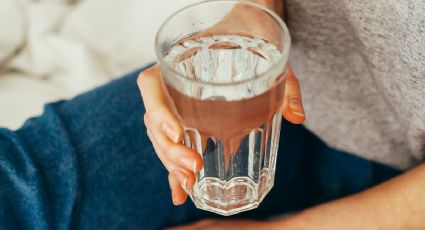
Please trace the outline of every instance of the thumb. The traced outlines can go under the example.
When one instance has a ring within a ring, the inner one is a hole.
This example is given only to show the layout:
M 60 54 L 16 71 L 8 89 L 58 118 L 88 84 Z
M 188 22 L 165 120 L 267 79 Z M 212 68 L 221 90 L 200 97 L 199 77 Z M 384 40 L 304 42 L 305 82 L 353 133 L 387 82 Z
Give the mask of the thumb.
M 302 102 L 301 92 L 299 82 L 292 70 L 290 66 L 288 66 L 288 71 L 285 82 L 285 90 L 283 108 L 283 115 L 285 119 L 294 124 L 302 124 L 305 120 L 305 114 Z

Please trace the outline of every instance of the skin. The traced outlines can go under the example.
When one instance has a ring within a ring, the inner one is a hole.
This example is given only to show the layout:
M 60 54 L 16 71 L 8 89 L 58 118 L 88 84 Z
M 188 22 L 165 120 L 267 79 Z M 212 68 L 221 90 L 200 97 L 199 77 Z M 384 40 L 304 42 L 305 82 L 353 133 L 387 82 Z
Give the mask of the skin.
M 406 229 L 413 230 L 425 229 L 425 200 L 424 196 L 425 192 L 425 165 L 422 165 L 399 176 L 373 188 L 364 191 L 360 193 L 312 208 L 286 219 L 279 220 L 271 224 L 272 229 L 312 229 L 315 225 L 314 229 L 344 229 L 351 230 L 360 229 L 364 230 L 373 229 L 398 229 L 402 230 Z
M 265 229 L 269 230 L 280 229 L 296 230 L 301 229 L 364 229 L 425 229 L 425 165 L 422 165 L 375 187 L 353 195 L 311 208 L 285 219 L 276 219 L 264 222 L 247 220 L 205 220 L 192 224 L 171 228 L 177 230 L 192 230 L 253 229 L 258 230 Z M 199 155 L 181 144 L 182 131 L 171 109 L 170 103 L 166 95 L 158 66 L 154 66 L 140 74 L 138 82 L 146 109 L 145 120 L 149 135 L 159 157 L 170 173 L 169 179 L 174 205 L 180 205 L 186 201 L 187 195 L 180 185 L 193 186 L 194 180 L 194 171 L 199 171 L 202 167 L 202 160 Z M 302 123 L 305 119 L 301 96 L 299 82 L 291 70 L 286 83 L 286 89 L 284 101 L 284 118 L 293 123 L 298 124 Z M 256 0 L 255 2 L 262 4 L 282 15 L 282 0 Z M 227 31 L 226 22 L 215 26 L 205 33 Z M 239 20 L 240 26 L 235 19 L 230 26 L 244 29 L 243 20 Z M 273 37 L 263 37 L 274 43 Z M 248 21 L 255 24 L 258 19 Z
M 144 121 L 147 128 L 147 133 L 159 158 L 169 172 L 169 181 L 172 192 L 172 200 L 175 205 L 181 205 L 186 201 L 187 195 L 181 185 L 192 187 L 195 181 L 195 172 L 199 172 L 202 168 L 202 159 L 199 154 L 183 145 L 182 140 L 183 132 L 173 112 L 170 100 L 169 100 L 161 74 L 159 66 L 155 65 L 141 73 L 138 79 L 138 83 L 146 110 L 144 117 Z M 283 107 L 284 107 L 283 117 L 294 124 L 301 124 L 305 119 L 304 111 L 300 91 L 300 86 L 298 81 L 289 67 L 287 78 L 285 82 L 285 91 Z
M 159 67 L 156 65 L 141 73 L 138 79 L 138 83 L 146 110 L 144 121 L 147 128 L 147 133 L 159 158 L 170 173 L 169 178 L 170 185 L 172 192 L 172 200 L 175 205 L 183 204 L 187 200 L 187 195 L 181 185 L 185 185 L 189 187 L 193 186 L 195 179 L 194 172 L 199 172 L 202 168 L 202 159 L 199 154 L 186 147 L 181 143 L 183 132 L 173 112 L 171 102 L 166 91 Z M 256 11 L 248 12 L 246 8 L 235 7 L 223 20 L 209 29 L 190 38 L 193 39 L 204 36 L 210 36 L 216 34 L 243 34 L 245 35 L 254 34 L 279 46 L 280 46 L 276 31 L 268 31 L 263 28 L 271 28 L 274 26 L 263 26 L 268 23 L 272 24 L 269 17 L 260 19 Z M 285 119 L 295 124 L 301 124 L 305 119 L 304 110 L 302 104 L 299 82 L 289 66 L 286 78 L 284 101 L 283 105 L 284 109 L 283 115 Z M 234 28 L 238 28 L 236 32 Z
M 268 222 L 264 222 L 245 220 L 204 220 L 189 225 L 172 228 L 169 229 L 172 230 L 193 230 L 197 229 L 204 230 L 208 230 L 229 229 L 248 230 L 269 229 L 270 225 Z

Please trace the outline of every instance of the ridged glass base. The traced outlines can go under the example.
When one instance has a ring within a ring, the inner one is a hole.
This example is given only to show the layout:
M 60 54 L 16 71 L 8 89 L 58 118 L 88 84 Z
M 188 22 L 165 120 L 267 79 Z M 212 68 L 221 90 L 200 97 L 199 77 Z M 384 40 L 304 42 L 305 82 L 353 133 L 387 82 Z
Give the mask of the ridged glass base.
M 195 204 L 198 208 L 227 216 L 251 209 L 256 208 L 273 186 L 276 161 L 280 132 L 281 120 L 281 113 L 279 110 L 271 119 L 261 126 L 250 131 L 248 135 L 242 137 L 237 141 L 230 141 L 231 145 L 214 137 L 202 135 L 195 129 L 185 129 L 185 144 L 201 154 L 204 161 L 204 166 L 202 170 L 196 174 L 196 182 L 193 188 L 187 191 Z M 226 148 L 226 143 L 230 146 Z M 230 151 L 227 149 L 234 149 Z
M 228 181 L 222 181 L 216 178 L 207 177 L 202 179 L 195 188 L 191 196 L 197 208 L 217 213 L 226 216 L 232 215 L 244 211 L 256 208 L 261 202 L 273 186 L 274 178 L 270 175 L 268 170 L 264 170 L 261 176 L 260 183 L 256 184 L 248 177 L 236 177 Z

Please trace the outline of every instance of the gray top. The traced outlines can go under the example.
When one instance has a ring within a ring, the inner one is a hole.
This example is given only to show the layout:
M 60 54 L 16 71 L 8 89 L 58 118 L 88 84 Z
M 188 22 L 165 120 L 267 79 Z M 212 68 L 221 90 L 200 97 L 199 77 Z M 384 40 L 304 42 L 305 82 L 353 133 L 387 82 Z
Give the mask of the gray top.
M 287 0 L 288 25 L 293 39 L 290 62 L 301 83 L 304 104 L 307 115 L 306 126 L 331 146 L 373 160 L 403 169 L 412 167 L 424 161 L 425 157 L 425 0 Z

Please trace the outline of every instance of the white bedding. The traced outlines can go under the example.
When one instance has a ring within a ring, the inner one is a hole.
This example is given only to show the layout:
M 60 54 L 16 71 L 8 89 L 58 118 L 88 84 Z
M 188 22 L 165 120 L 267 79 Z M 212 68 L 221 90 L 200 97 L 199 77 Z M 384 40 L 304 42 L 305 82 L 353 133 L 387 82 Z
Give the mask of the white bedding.
M 153 43 L 156 30 L 164 19 L 178 8 L 198 0 L 56 0 L 0 0 L 0 126 L 16 129 L 29 117 L 40 114 L 44 103 L 64 98 L 69 98 L 126 73 L 147 63 L 155 60 L 154 47 Z

